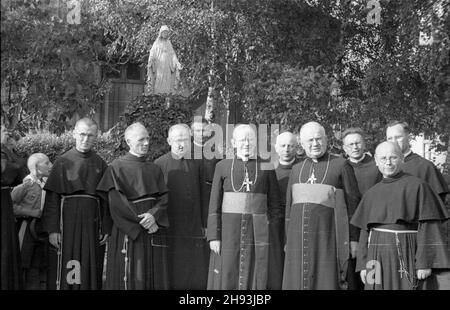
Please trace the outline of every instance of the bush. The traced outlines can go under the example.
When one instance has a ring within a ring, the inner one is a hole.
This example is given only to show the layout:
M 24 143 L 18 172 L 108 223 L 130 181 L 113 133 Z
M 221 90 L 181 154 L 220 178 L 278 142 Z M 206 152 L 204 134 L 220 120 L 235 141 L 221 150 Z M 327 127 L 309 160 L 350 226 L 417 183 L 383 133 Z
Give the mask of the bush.
M 192 115 L 189 100 L 183 97 L 173 97 L 170 99 L 171 107 L 166 109 L 165 97 L 157 95 L 139 97 L 128 105 L 123 116 L 121 116 L 119 122 L 109 131 L 99 136 L 94 149 L 109 165 L 115 159 L 125 154 L 129 150 L 123 138 L 126 127 L 134 122 L 138 121 L 142 122 L 149 132 L 151 145 L 148 156 L 148 160 L 154 160 L 170 150 L 166 140 L 169 127 L 174 124 L 179 123 L 184 123 L 189 124 Z M 59 136 L 53 133 L 45 132 L 34 134 L 28 134 L 18 141 L 16 148 L 19 155 L 25 158 L 34 153 L 40 152 L 46 154 L 52 162 L 59 156 L 73 147 L 75 143 L 71 130 Z
M 21 157 L 26 158 L 32 154 L 40 152 L 46 154 L 53 163 L 56 157 L 62 154 L 74 146 L 74 139 L 72 136 L 72 132 L 65 132 L 59 136 L 48 132 L 40 132 L 42 133 L 31 134 L 27 134 L 23 137 L 17 142 L 16 149 L 18 153 Z

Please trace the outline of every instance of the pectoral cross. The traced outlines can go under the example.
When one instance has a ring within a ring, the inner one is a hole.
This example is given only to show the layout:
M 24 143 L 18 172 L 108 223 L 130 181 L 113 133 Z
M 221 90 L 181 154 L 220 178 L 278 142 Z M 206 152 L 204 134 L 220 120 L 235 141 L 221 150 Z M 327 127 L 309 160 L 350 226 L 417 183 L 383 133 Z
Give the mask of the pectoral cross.
M 307 181 L 306 183 L 315 184 L 315 182 L 317 179 L 315 178 L 314 171 L 313 171 L 311 175 Z
M 249 177 L 248 172 L 246 169 L 245 174 L 244 183 L 243 183 L 246 187 L 246 191 L 249 192 L 250 190 L 250 185 L 253 185 L 253 182 L 249 180 Z

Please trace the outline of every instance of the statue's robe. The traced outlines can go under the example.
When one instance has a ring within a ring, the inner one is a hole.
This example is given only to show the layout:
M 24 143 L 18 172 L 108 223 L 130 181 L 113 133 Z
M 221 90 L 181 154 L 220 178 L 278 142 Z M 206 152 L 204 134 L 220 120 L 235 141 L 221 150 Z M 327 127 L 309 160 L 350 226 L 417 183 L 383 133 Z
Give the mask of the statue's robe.
M 207 241 L 220 240 L 221 244 L 220 256 L 211 250 L 210 266 L 208 280 L 208 289 L 236 290 L 263 289 L 268 289 L 268 272 L 269 256 L 274 255 L 281 255 L 282 250 L 278 244 L 272 244 L 269 240 L 280 238 L 277 236 L 271 237 L 269 227 L 270 223 L 282 219 L 283 215 L 281 210 L 278 184 L 274 170 L 262 170 L 260 161 L 250 160 L 245 164 L 241 159 L 234 159 L 234 165 L 232 159 L 224 159 L 216 165 L 210 200 L 207 233 Z M 249 180 L 255 184 L 250 185 L 249 192 L 243 183 L 245 177 L 244 168 L 247 164 Z M 232 185 L 233 180 L 234 190 Z
M 60 233 L 62 246 L 59 257 L 57 248 L 51 246 L 49 253 L 49 264 L 48 289 L 100 289 L 102 282 L 103 253 L 100 243 L 100 236 L 110 230 L 111 223 L 106 201 L 99 196 L 96 187 L 107 167 L 106 163 L 93 151 L 82 153 L 73 148 L 56 159 L 44 188 L 46 192 L 45 202 L 41 219 L 45 231 L 49 233 Z
M 416 282 L 416 269 L 441 268 L 450 268 L 450 263 L 448 259 L 447 236 L 442 234 L 441 227 L 445 219 L 449 219 L 449 214 L 438 196 L 428 184 L 416 177 L 401 172 L 392 178 L 385 178 L 366 192 L 361 201 L 350 223 L 362 229 L 361 230 L 357 259 L 357 271 L 365 269 L 369 272 L 364 289 L 398 290 L 419 288 L 423 286 L 427 280 Z
M 112 233 L 108 241 L 104 289 L 120 290 L 160 290 L 169 288 L 167 253 L 167 228 L 169 224 L 167 213 L 167 188 L 160 168 L 143 157 L 138 157 L 129 153 L 113 161 L 106 171 L 97 189 L 108 196 L 111 216 L 113 221 Z M 144 213 L 152 214 L 159 228 L 155 233 L 150 234 L 139 223 L 142 219 L 137 216 Z
M 356 227 L 349 225 L 349 220 L 357 207 L 360 197 L 355 176 L 352 168 L 345 159 L 326 153 L 315 162 L 310 158 L 305 158 L 293 167 L 289 180 L 286 197 L 286 207 L 285 226 L 286 234 L 285 259 L 283 278 L 283 289 L 302 290 L 321 289 L 330 290 L 347 288 L 347 265 L 349 257 L 349 241 L 358 241 L 359 231 Z M 309 184 L 312 180 L 316 184 Z

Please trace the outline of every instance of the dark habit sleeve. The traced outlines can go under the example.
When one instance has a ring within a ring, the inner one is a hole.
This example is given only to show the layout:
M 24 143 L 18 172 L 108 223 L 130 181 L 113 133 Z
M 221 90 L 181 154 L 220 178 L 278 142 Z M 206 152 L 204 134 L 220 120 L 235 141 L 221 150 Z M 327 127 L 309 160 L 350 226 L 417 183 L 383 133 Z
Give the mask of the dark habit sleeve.
M 221 216 L 222 212 L 223 186 L 222 167 L 224 165 L 218 164 L 215 171 L 213 181 L 209 206 L 208 222 L 207 227 L 207 240 L 210 241 L 217 240 L 221 240 L 222 222 Z M 223 164 L 226 162 L 220 162 Z
M 361 229 L 360 234 L 360 236 L 357 251 L 357 262 L 355 271 L 358 272 L 362 270 L 366 269 L 367 260 L 368 244 L 368 239 L 369 233 L 366 229 Z
M 439 268 L 446 269 L 450 268 L 450 250 L 448 247 L 448 237 L 444 228 L 445 222 L 433 220 L 431 221 L 419 222 L 417 237 L 417 249 L 415 262 L 416 266 L 416 269 L 420 269 Z
M 159 194 L 158 201 L 148 212 L 153 215 L 156 221 L 159 226 L 168 227 L 169 223 L 167 211 L 168 205 L 168 191 L 164 180 L 164 176 L 160 167 L 156 166 L 157 170 L 156 177 Z
M 350 221 L 357 208 L 361 198 L 361 194 L 359 193 L 358 184 L 354 172 L 353 167 L 346 161 L 344 162 L 342 173 L 342 180 L 344 188 L 345 198 L 347 206 L 348 222 L 350 223 Z M 358 242 L 359 238 L 359 228 L 351 224 L 349 224 L 349 240 L 352 241 Z
M 122 231 L 129 236 L 134 240 L 137 238 L 142 229 L 142 227 L 139 223 L 141 219 L 138 216 L 133 210 L 131 204 L 124 195 L 115 189 L 111 189 L 108 193 L 110 204 L 110 213 L 115 225 Z
M 45 201 L 41 219 L 44 230 L 48 233 L 60 233 L 60 210 L 61 196 L 53 191 L 46 190 Z

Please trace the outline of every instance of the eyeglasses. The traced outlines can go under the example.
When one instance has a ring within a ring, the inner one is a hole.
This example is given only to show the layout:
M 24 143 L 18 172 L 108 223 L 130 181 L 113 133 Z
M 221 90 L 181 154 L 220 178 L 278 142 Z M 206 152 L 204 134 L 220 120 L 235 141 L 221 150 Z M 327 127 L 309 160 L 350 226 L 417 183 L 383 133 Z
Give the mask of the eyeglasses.
M 345 144 L 345 146 L 350 147 L 358 146 L 359 147 L 363 144 L 360 142 L 357 142 L 353 143 Z
M 382 157 L 377 157 L 380 162 L 384 164 L 389 160 L 391 162 L 396 162 L 401 158 L 397 156 L 386 157 L 384 156 Z

